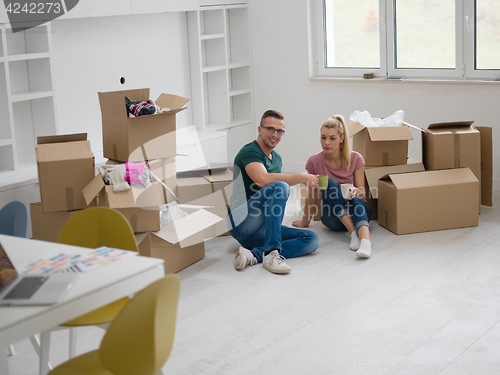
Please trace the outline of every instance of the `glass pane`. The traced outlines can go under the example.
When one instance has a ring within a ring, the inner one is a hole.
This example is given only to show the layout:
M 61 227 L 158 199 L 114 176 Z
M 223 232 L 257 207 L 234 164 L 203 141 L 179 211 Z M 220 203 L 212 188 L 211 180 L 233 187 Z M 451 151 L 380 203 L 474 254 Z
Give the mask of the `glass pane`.
M 455 69 L 455 0 L 395 0 L 396 24 L 396 60 L 395 64 L 397 68 L 442 68 Z
M 500 2 L 497 0 L 476 0 L 476 69 L 500 69 L 500 29 L 498 25 L 500 24 Z
M 326 56 L 325 67 L 348 68 L 380 68 L 380 47 L 379 24 L 379 9 L 378 0 L 325 0 L 325 26 Z

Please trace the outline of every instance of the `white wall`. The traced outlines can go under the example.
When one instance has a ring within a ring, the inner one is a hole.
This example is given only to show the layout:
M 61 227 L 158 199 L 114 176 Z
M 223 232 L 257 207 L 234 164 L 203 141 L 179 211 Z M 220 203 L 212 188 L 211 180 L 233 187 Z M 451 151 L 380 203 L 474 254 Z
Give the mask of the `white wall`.
M 443 121 L 474 120 L 476 125 L 493 127 L 494 188 L 500 191 L 500 121 L 499 117 L 500 85 L 440 83 L 421 83 L 377 81 L 339 81 L 321 82 L 309 80 L 308 9 L 306 0 L 250 0 L 251 29 L 253 57 L 254 102 L 256 123 L 266 109 L 276 109 L 284 114 L 287 132 L 277 149 L 284 160 L 284 170 L 302 172 L 308 157 L 321 150 L 319 142 L 319 127 L 325 119 L 334 114 L 341 114 L 347 119 L 354 110 L 368 110 L 373 117 L 386 117 L 401 109 L 405 111 L 405 121 L 425 129 L 430 123 Z M 420 135 L 418 131 L 412 131 L 415 138 L 410 144 L 410 157 L 421 160 L 421 150 Z
M 59 134 L 87 132 L 96 158 L 102 153 L 101 113 L 97 92 L 150 88 L 150 98 L 154 100 L 163 92 L 191 98 L 189 69 L 186 17 L 186 12 L 174 12 L 170 13 L 61 20 L 52 21 L 52 59 L 57 105 Z M 177 127 L 192 125 L 192 112 L 188 101 L 188 109 L 177 114 Z M 125 84 L 120 83 L 120 77 L 125 77 Z

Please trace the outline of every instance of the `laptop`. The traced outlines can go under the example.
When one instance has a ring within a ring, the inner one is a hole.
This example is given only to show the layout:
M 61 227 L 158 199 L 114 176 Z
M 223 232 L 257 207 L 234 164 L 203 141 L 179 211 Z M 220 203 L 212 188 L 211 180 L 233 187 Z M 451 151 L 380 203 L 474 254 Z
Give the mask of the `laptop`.
M 75 273 L 48 273 L 26 274 L 18 274 L 8 256 L 0 243 L 0 306 L 6 306 L 10 305 L 14 306 L 47 305 L 51 305 L 61 301 L 73 286 L 80 274 Z

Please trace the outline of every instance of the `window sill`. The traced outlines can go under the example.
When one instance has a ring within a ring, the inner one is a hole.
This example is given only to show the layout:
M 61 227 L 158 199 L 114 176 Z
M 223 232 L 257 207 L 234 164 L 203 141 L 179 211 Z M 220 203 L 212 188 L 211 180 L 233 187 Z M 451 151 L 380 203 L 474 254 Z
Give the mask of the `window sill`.
M 319 76 L 310 77 L 310 81 L 321 82 L 390 82 L 422 83 L 425 84 L 431 83 L 432 84 L 458 84 L 487 85 L 499 85 L 500 81 L 491 80 L 471 79 L 446 79 L 414 78 L 394 78 L 390 79 L 386 78 L 376 78 L 366 79 L 355 77 L 341 77 Z

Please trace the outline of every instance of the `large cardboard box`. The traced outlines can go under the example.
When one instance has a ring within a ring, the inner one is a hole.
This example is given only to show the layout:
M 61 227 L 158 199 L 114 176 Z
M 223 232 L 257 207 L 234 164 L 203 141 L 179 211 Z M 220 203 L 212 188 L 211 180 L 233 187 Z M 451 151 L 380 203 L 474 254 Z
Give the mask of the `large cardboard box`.
M 349 121 L 346 125 L 348 130 L 349 136 L 353 138 L 352 145 L 353 150 L 358 152 L 363 156 L 366 166 L 385 166 L 406 164 L 408 151 L 408 141 L 414 139 L 406 122 L 402 126 L 386 127 L 367 127 L 357 122 Z
M 478 217 L 479 211 L 477 203 L 479 195 L 479 181 L 469 168 L 451 169 L 393 174 L 380 178 L 378 184 L 378 221 L 380 225 L 397 234 L 404 234 L 474 226 L 478 226 Z
M 44 213 L 77 210 L 96 205 L 96 200 L 86 201 L 81 190 L 93 179 L 95 174 L 94 157 L 86 133 L 77 134 L 37 137 L 36 153 L 42 209 Z
M 83 194 L 87 200 L 93 199 L 99 193 L 99 206 L 109 207 L 118 210 L 126 217 L 135 233 L 152 231 L 156 231 L 160 229 L 160 206 L 166 203 L 164 190 L 162 185 L 158 182 L 151 183 L 145 188 L 132 187 L 128 190 L 114 193 L 112 185 L 105 185 L 100 175 L 98 175 L 83 189 Z
M 378 218 L 378 180 L 384 176 L 391 174 L 407 172 L 411 172 L 424 171 L 425 169 L 422 163 L 418 162 L 411 162 L 401 165 L 381 167 L 367 167 L 365 170 L 365 190 L 367 202 L 372 209 L 372 213 L 371 220 L 374 220 Z
M 478 205 L 491 205 L 492 193 L 489 189 L 492 185 L 492 152 L 491 145 L 492 141 L 491 128 L 485 127 L 478 128 L 472 125 L 474 121 L 465 121 L 461 122 L 447 122 L 430 124 L 427 129 L 423 130 L 422 143 L 422 148 L 423 160 L 426 170 L 432 170 L 450 168 L 469 167 L 484 188 L 484 198 L 482 187 Z M 485 173 L 484 179 L 482 173 Z
M 70 218 L 82 210 L 43 213 L 41 202 L 30 204 L 30 210 L 32 233 L 32 238 L 34 239 L 55 242 L 63 228 Z
M 161 108 L 170 108 L 166 112 L 158 114 L 141 116 L 133 118 L 128 118 L 125 102 L 125 95 L 134 101 L 145 101 L 149 100 L 150 89 L 140 89 L 110 92 L 98 92 L 102 116 L 103 146 L 103 155 L 107 158 L 124 162 L 139 162 L 145 160 L 149 160 L 174 157 L 176 153 L 176 114 L 185 109 L 184 105 L 189 101 L 189 99 L 174 95 L 162 94 L 154 102 Z
M 140 255 L 164 259 L 165 273 L 174 273 L 204 258 L 205 254 L 204 241 L 204 235 L 203 231 L 207 228 L 223 220 L 222 218 L 207 211 L 200 206 L 178 205 L 182 210 L 188 213 L 188 216 L 182 218 L 174 221 L 162 227 L 160 231 L 146 233 L 136 234 Z

